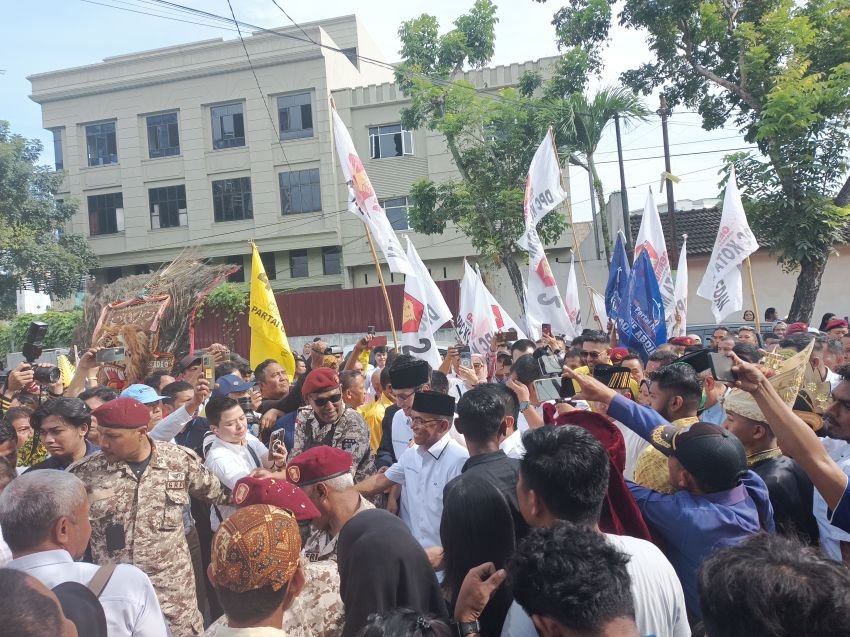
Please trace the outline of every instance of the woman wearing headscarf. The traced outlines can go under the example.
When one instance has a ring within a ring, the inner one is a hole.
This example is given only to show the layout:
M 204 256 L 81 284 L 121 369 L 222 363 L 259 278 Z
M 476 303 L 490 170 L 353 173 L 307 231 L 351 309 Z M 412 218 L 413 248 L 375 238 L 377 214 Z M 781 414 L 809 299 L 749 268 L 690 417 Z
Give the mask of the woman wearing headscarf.
M 340 578 L 340 592 L 345 608 L 345 623 L 341 637 L 353 637 L 365 626 L 370 615 L 389 611 L 401 607 L 410 609 L 423 615 L 447 618 L 447 608 L 434 572 L 425 552 L 400 519 L 384 510 L 376 509 L 361 512 L 342 527 L 338 541 L 338 563 Z

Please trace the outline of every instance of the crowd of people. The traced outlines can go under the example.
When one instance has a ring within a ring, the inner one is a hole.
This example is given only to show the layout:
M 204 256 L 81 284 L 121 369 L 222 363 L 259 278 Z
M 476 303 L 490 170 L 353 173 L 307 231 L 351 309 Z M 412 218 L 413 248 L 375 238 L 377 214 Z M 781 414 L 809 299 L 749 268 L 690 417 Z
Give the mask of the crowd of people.
M 0 618 L 5 636 L 187 636 L 466 637 L 687 637 L 816 637 L 850 634 L 850 353 L 847 321 L 830 315 L 818 329 L 776 319 L 764 335 L 746 325 L 733 333 L 719 325 L 705 343 L 696 335 L 670 339 L 643 362 L 637 352 L 618 346 L 616 332 L 587 330 L 571 342 L 546 334 L 538 341 L 496 339 L 490 353 L 465 357 L 461 346 L 448 347 L 439 367 L 360 337 L 350 354 L 317 338 L 303 346 L 291 377 L 281 360 L 265 360 L 255 367 L 220 344 L 188 353 L 175 366 L 119 390 L 105 385 L 95 347 L 81 355 L 72 378 L 49 385 L 35 381 L 35 367 L 24 362 L 8 372 L 0 402 Z

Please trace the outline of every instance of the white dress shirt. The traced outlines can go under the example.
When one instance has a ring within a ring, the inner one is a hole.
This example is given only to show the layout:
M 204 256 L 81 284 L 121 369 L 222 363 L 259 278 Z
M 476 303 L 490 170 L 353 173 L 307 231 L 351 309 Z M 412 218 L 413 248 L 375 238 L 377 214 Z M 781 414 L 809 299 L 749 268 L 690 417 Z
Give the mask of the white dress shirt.
M 393 450 L 396 460 L 400 459 L 402 455 L 409 447 L 413 437 L 413 433 L 409 423 L 409 418 L 405 415 L 404 410 L 400 409 L 393 414 L 391 434 Z
M 469 457 L 468 451 L 456 442 L 446 433 L 441 439 L 427 450 L 421 447 L 413 447 L 406 449 L 397 462 L 386 470 L 385 477 L 402 486 L 400 518 L 406 523 L 412 534 L 424 548 L 441 546 L 440 528 L 443 506 L 443 489 L 450 480 L 460 474 L 464 464 Z
M 831 524 L 827 512 L 828 506 L 818 490 L 814 488 L 813 507 L 813 513 L 819 526 L 820 538 L 820 547 L 825 556 L 836 561 L 842 561 L 841 542 L 850 543 L 850 534 Z M 850 443 L 840 440 L 826 437 L 820 439 L 829 456 L 837 463 L 844 473 L 850 476 Z
M 136 567 L 128 564 L 119 564 L 99 597 L 105 613 L 109 637 L 129 636 L 136 637 L 161 637 L 170 634 L 163 616 L 153 587 L 147 575 Z M 12 560 L 6 566 L 26 573 L 41 581 L 50 590 L 63 582 L 77 582 L 87 586 L 99 568 L 93 564 L 74 561 L 66 550 L 58 549 L 34 553 Z
M 262 442 L 250 433 L 246 433 L 245 445 L 226 442 L 214 435 L 212 441 L 206 452 L 204 464 L 213 473 L 217 476 L 222 484 L 232 491 L 235 487 L 236 482 L 262 466 L 262 461 L 268 457 L 268 450 Z M 235 511 L 237 507 L 226 505 L 216 505 L 211 508 L 210 518 L 212 530 L 216 530 L 220 524 L 219 515 L 224 519 Z M 249 446 L 254 455 L 248 450 Z

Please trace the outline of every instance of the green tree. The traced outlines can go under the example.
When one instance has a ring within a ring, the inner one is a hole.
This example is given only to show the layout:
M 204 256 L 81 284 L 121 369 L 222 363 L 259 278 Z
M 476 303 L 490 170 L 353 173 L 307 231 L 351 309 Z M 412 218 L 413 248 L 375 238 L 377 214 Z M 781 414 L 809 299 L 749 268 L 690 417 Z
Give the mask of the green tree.
M 27 139 L 11 132 L 8 122 L 0 120 L 0 294 L 5 298 L 14 298 L 14 292 L 28 285 L 37 291 L 44 292 L 60 298 L 71 296 L 79 290 L 82 278 L 98 263 L 83 237 L 64 234 L 64 224 L 76 212 L 72 202 L 56 202 L 53 197 L 59 190 L 63 177 L 46 166 L 36 166 L 42 147 L 40 141 Z
M 514 89 L 501 90 L 498 95 L 478 92 L 470 82 L 450 80 L 466 66 L 482 67 L 491 59 L 494 49 L 495 6 L 488 0 L 477 0 L 470 12 L 454 21 L 455 28 L 441 35 L 437 19 L 426 14 L 403 23 L 400 28 L 402 64 L 396 70 L 396 80 L 412 103 L 402 111 L 402 125 L 409 129 L 427 128 L 442 134 L 462 179 L 436 182 L 424 178 L 412 187 L 411 228 L 424 234 L 442 234 L 450 221 L 467 235 L 478 254 L 493 266 L 505 266 L 520 304 L 524 303 L 522 278 L 515 256 L 519 249 L 516 243 L 524 228 L 523 205 L 525 177 L 532 157 L 550 122 L 568 119 L 559 109 L 567 107 L 562 103 L 549 103 Z M 543 242 L 556 242 L 567 225 L 562 215 L 550 214 L 537 227 Z
M 810 321 L 828 258 L 850 216 L 850 177 L 848 163 L 850 119 L 850 6 L 843 0 L 625 0 L 618 18 L 621 25 L 646 32 L 653 59 L 623 74 L 625 84 L 646 94 L 661 86 L 671 106 L 679 104 L 698 110 L 708 131 L 733 120 L 748 141 L 756 143 L 761 155 L 735 156 L 740 182 L 749 189 L 747 205 L 758 234 L 770 237 L 770 247 L 786 270 L 800 272 L 788 316 L 793 320 Z M 556 30 L 562 46 L 586 54 L 588 73 L 599 69 L 593 65 L 608 42 L 613 3 L 606 0 L 568 0 L 568 7 L 555 15 Z

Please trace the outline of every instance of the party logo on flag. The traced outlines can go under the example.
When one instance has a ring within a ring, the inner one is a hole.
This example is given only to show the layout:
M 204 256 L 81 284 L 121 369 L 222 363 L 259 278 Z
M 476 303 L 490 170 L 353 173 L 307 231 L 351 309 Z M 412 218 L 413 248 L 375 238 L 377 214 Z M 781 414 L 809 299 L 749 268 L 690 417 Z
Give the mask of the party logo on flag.
M 419 301 L 407 293 L 404 293 L 404 298 L 402 318 L 403 320 L 401 331 L 405 333 L 418 333 L 424 312 L 424 305 Z

